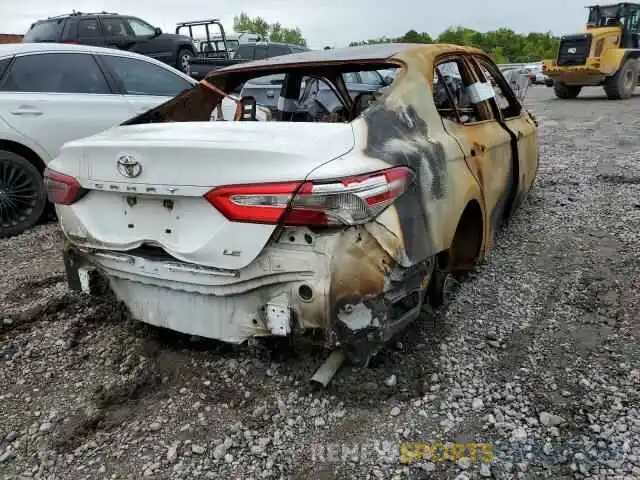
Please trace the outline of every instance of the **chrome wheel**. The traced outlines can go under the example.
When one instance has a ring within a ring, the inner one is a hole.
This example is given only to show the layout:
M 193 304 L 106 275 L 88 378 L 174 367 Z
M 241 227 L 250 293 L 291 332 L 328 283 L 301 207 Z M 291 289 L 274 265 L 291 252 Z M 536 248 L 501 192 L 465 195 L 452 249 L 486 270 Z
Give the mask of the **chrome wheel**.
M 32 175 L 28 172 L 12 161 L 0 158 L 0 229 L 6 229 L 13 228 L 29 220 L 38 205 L 40 194 L 38 186 L 34 183 Z

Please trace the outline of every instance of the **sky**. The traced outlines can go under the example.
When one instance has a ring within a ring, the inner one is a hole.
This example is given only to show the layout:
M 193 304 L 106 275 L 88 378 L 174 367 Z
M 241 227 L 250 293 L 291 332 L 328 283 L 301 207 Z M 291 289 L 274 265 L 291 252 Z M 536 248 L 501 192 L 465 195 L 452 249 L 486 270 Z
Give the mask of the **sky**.
M 460 25 L 482 31 L 506 27 L 521 33 L 550 31 L 556 34 L 582 32 L 586 19 L 585 0 L 455 0 L 448 2 L 441 0 L 393 0 L 389 1 L 373 0 L 235 0 L 217 2 L 211 0 L 0 0 L 0 33 L 24 33 L 34 21 L 45 17 L 69 13 L 73 10 L 88 12 L 106 11 L 137 16 L 167 32 L 174 32 L 176 22 L 219 17 L 228 31 L 232 30 L 234 16 L 244 11 L 252 17 L 261 16 L 270 23 L 280 22 L 284 26 L 298 26 L 312 48 L 322 48 L 327 45 L 334 47 L 346 46 L 351 41 L 364 40 L 384 36 L 397 37 L 412 29 L 435 36 L 450 26 Z

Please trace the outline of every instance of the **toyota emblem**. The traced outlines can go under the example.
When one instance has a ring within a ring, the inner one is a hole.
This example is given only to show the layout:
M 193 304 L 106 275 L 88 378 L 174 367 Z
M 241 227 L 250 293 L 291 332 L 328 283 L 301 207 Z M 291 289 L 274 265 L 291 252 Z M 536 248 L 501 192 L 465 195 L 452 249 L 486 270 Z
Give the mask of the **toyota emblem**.
M 573 47 L 568 49 L 568 53 L 573 54 L 575 54 L 577 50 L 575 50 L 577 49 Z
M 139 176 L 142 172 L 142 166 L 133 156 L 129 155 L 122 155 L 118 157 L 117 164 L 117 168 L 119 173 L 123 176 L 130 178 L 134 178 Z

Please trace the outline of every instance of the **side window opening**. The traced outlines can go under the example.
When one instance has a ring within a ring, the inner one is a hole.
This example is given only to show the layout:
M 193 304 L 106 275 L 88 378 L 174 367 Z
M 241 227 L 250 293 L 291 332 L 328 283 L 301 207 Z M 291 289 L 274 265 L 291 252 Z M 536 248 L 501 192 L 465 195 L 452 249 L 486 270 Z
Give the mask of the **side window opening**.
M 124 20 L 120 18 L 102 18 L 102 24 L 105 32 L 105 36 L 110 37 L 128 37 L 129 33 L 125 24 Z
M 96 19 L 83 19 L 78 22 L 78 29 L 77 38 L 96 38 L 102 36 L 99 29 L 98 23 Z
M 144 60 L 133 58 L 114 55 L 102 55 L 101 58 L 114 73 L 128 95 L 140 95 L 163 96 L 173 97 L 185 90 L 191 88 L 192 85 L 184 79 L 168 70 Z
M 464 70 L 460 66 L 459 60 L 446 60 L 435 67 L 434 77 L 433 94 L 436 107 L 441 116 L 457 123 L 466 124 L 477 122 L 482 119 L 477 105 L 472 102 L 467 92 L 467 88 L 472 82 L 468 77 L 463 75 Z
M 505 89 L 503 81 L 491 73 L 491 70 L 488 66 L 482 59 L 476 58 L 473 64 L 474 69 L 484 83 L 489 83 L 493 89 L 495 96 L 493 101 L 498 110 L 502 113 L 503 118 L 510 118 L 518 116 L 520 113 L 520 106 L 514 98 Z
M 92 55 L 73 53 L 46 53 L 21 56 L 17 57 L 11 66 L 1 87 L 2 91 L 22 92 L 55 93 L 110 94 L 112 93 L 106 79 Z

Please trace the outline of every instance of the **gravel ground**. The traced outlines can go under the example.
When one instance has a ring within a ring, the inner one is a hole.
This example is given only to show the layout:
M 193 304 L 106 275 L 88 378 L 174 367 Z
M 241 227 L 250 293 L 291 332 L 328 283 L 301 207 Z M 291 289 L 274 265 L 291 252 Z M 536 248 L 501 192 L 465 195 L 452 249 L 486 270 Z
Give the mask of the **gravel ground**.
M 326 390 L 312 389 L 307 380 L 322 360 L 322 353 L 275 349 L 269 352 L 194 339 L 133 322 L 110 298 L 90 299 L 67 292 L 60 255 L 60 235 L 55 224 L 43 225 L 19 237 L 0 241 L 0 472 L 7 478 L 190 478 L 221 479 L 297 478 L 301 479 L 374 478 L 585 478 L 640 479 L 640 247 L 640 142 L 637 138 L 639 98 L 618 102 L 604 100 L 601 90 L 587 90 L 576 101 L 557 101 L 546 87 L 531 88 L 528 102 L 541 122 L 541 163 L 537 187 L 500 236 L 492 256 L 456 291 L 450 305 L 413 325 L 363 372 L 345 367 Z M 405 464 L 402 442 L 425 444 L 435 448 Z

